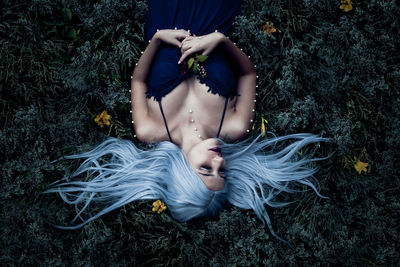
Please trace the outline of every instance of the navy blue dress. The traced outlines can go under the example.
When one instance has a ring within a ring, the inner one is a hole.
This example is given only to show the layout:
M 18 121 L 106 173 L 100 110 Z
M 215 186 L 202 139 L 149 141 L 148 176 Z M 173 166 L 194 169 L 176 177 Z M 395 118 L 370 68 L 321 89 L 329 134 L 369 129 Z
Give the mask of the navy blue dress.
M 217 30 L 229 36 L 235 16 L 239 14 L 241 9 L 241 5 L 240 0 L 148 0 L 149 9 L 146 20 L 145 31 L 146 37 L 149 41 L 158 29 L 173 29 L 175 28 L 187 30 L 198 36 L 208 34 Z M 183 73 L 181 65 L 177 63 L 181 55 L 180 48 L 162 43 L 154 59 L 147 83 L 148 88 L 146 94 L 148 98 L 154 97 L 154 99 L 158 101 L 176 87 L 184 80 L 190 76 L 190 72 Z M 237 83 L 237 75 L 233 65 L 221 50 L 217 48 L 211 53 L 206 61 L 202 63 L 206 71 L 206 77 L 199 76 L 200 82 L 206 84 L 210 89 L 211 93 L 220 95 L 226 97 L 232 97 L 236 95 Z

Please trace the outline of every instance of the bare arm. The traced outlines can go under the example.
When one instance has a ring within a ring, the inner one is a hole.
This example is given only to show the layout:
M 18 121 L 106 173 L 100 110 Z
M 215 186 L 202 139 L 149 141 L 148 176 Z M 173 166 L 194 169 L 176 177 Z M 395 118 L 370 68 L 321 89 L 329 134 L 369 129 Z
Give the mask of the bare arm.
M 240 118 L 241 121 L 246 122 L 243 127 L 247 128 L 250 124 L 250 120 L 253 119 L 254 115 L 253 109 L 255 109 L 256 89 L 256 71 L 253 64 L 245 53 L 241 50 L 233 43 L 227 38 L 224 35 L 221 39 L 220 45 L 226 52 L 231 59 L 236 62 L 239 70 L 239 76 L 237 88 L 237 92 L 239 96 L 237 100 L 236 107 L 236 116 Z
M 135 131 L 138 139 L 145 142 L 149 132 L 153 131 L 154 129 L 152 125 L 153 120 L 149 115 L 149 111 L 146 96 L 147 86 L 146 82 L 148 77 L 153 60 L 162 42 L 179 47 L 181 46 L 181 42 L 185 37 L 189 36 L 189 32 L 182 30 L 159 30 L 153 37 L 140 58 L 134 70 L 131 82 L 131 86 L 132 118 L 135 123 L 134 124 Z

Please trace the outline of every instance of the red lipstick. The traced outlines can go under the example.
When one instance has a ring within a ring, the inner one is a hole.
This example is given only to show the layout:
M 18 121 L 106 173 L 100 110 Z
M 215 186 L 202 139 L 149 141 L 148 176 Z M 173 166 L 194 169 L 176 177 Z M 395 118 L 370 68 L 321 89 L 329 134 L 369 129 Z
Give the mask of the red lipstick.
M 218 153 L 220 156 L 221 154 L 221 149 L 218 147 L 213 147 L 208 150 Z

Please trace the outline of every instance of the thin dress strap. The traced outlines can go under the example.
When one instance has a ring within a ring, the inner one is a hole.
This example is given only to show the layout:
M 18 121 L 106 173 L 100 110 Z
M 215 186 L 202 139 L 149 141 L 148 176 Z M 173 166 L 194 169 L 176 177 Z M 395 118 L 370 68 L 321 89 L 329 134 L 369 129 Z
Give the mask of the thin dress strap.
M 224 119 L 224 117 L 225 115 L 228 102 L 228 96 L 225 101 L 224 109 L 223 112 L 219 128 L 218 132 L 216 137 L 219 138 L 219 137 L 222 127 Z
M 161 100 L 158 101 L 161 113 L 163 117 L 164 123 L 169 137 L 170 141 L 171 142 L 173 143 L 169 130 L 167 124 L 165 116 L 163 110 L 161 103 Z

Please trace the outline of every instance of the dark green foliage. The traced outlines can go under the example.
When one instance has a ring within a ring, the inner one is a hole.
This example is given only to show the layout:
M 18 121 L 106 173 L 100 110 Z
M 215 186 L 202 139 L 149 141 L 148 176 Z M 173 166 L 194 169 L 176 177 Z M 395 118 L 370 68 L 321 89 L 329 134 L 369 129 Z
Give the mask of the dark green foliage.
M 80 163 L 69 161 L 51 162 L 63 155 L 86 151 L 102 141 L 106 135 L 132 139 L 128 99 L 129 79 L 135 62 L 146 45 L 143 38 L 143 18 L 147 8 L 145 1 L 100 0 L 94 1 L 9 0 L 0 2 L 0 118 L 3 123 L 0 129 L 1 208 L 0 227 L 1 231 L 0 258 L 1 265 L 94 265 L 98 266 L 165 265 L 255 266 L 260 265 L 397 265 L 400 259 L 399 227 L 400 207 L 399 163 L 400 159 L 400 64 L 400 7 L 398 1 L 354 1 L 352 11 L 346 13 L 339 9 L 340 0 L 264 0 L 245 0 L 243 15 L 236 20 L 233 38 L 256 64 L 259 77 L 259 90 L 256 122 L 253 135 L 258 135 L 262 117 L 268 120 L 267 129 L 279 135 L 301 132 L 310 132 L 333 138 L 334 146 L 317 146 L 307 152 L 317 157 L 336 152 L 330 159 L 322 163 L 317 177 L 320 191 L 330 200 L 319 199 L 311 190 L 299 201 L 285 208 L 270 210 L 274 228 L 280 236 L 295 244 L 293 252 L 273 237 L 252 212 L 229 206 L 214 220 L 179 223 L 173 220 L 167 211 L 160 215 L 151 212 L 151 202 L 134 203 L 112 212 L 76 231 L 56 230 L 50 223 L 67 223 L 75 210 L 63 203 L 57 195 L 40 195 L 50 183 L 66 175 Z M 112 117 L 110 127 L 99 128 L 92 119 L 106 109 Z M 369 171 L 360 175 L 353 168 L 355 157 L 369 164 Z M 267 20 L 280 30 L 270 36 L 261 30 Z

